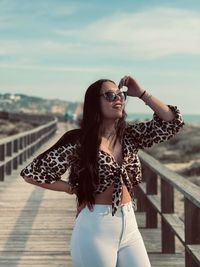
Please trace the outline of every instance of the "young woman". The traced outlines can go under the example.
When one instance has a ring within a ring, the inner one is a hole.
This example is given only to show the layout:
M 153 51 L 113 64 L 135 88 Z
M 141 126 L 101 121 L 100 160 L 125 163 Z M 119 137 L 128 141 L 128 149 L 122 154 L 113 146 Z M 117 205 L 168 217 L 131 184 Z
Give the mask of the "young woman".
M 131 76 L 126 76 L 121 79 L 118 87 L 112 80 L 99 80 L 89 86 L 86 92 L 83 110 L 83 117 L 80 129 L 72 130 L 64 134 L 56 144 L 33 160 L 28 166 L 21 171 L 22 177 L 29 183 L 53 190 L 66 192 L 77 196 L 78 211 L 71 239 L 71 250 L 72 260 L 75 267 L 149 267 L 150 263 L 135 217 L 133 206 L 134 196 L 133 190 L 136 185 L 141 182 L 141 169 L 138 154 L 138 150 L 166 140 L 174 136 L 184 124 L 178 109 L 174 106 L 168 106 L 141 88 Z M 125 122 L 125 113 L 124 109 L 126 96 L 137 97 L 148 105 L 155 112 L 152 120 L 145 122 L 129 124 Z M 61 180 L 61 176 L 69 169 L 69 175 L 68 182 Z M 127 93 L 120 90 L 124 85 L 128 88 Z

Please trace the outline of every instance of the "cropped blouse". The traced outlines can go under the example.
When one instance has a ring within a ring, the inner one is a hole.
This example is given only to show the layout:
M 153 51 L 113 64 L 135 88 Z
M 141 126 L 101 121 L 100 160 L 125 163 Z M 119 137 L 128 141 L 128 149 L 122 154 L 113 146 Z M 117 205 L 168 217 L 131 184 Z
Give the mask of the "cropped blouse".
M 112 196 L 112 215 L 114 215 L 121 201 L 122 191 L 122 185 L 125 185 L 131 197 L 133 198 L 133 189 L 137 184 L 141 182 L 141 167 L 138 155 L 137 154 L 139 149 L 150 147 L 155 143 L 160 143 L 173 137 L 184 124 L 180 113 L 176 106 L 169 105 L 170 109 L 174 112 L 175 118 L 171 121 L 166 121 L 162 119 L 156 114 L 154 113 L 153 118 L 148 121 L 137 123 L 128 123 L 124 131 L 122 139 L 122 148 L 123 160 L 122 164 L 118 164 L 113 156 L 103 150 L 99 150 L 98 161 L 98 166 L 99 182 L 94 193 L 99 194 L 105 191 L 110 185 L 114 185 Z M 61 179 L 61 177 L 66 171 L 69 168 L 73 169 L 73 180 L 68 182 L 73 186 L 78 188 L 78 177 L 80 169 L 78 155 L 78 150 L 80 147 L 80 142 L 75 142 L 65 143 L 55 148 L 50 149 L 40 160 L 40 164 L 38 164 L 39 161 L 37 157 L 27 166 L 21 171 L 21 176 L 30 178 L 39 183 L 53 183 Z

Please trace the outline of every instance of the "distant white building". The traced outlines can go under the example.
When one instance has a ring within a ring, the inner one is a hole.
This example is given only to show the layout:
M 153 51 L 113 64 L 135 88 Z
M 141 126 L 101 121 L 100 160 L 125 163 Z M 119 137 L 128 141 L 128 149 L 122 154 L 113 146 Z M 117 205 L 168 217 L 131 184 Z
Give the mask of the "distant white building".
M 16 102 L 20 100 L 21 98 L 21 96 L 13 94 L 11 94 L 10 97 L 11 100 Z

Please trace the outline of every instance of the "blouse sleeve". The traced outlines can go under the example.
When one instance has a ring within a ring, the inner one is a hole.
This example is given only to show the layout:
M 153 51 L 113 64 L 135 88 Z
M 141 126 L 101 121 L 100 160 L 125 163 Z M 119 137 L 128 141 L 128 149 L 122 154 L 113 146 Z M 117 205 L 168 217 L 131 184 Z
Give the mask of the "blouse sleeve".
M 138 148 L 141 148 L 150 147 L 155 143 L 160 143 L 165 141 L 175 136 L 183 126 L 184 124 L 182 117 L 179 110 L 178 110 L 176 106 L 174 106 L 168 105 L 170 109 L 174 112 L 175 116 L 175 118 L 174 119 L 170 121 L 166 121 L 162 119 L 155 113 L 154 112 L 153 119 L 149 121 L 131 124 L 128 125 L 127 129 L 127 133 L 129 137 L 133 142 L 137 144 Z
M 22 170 L 20 174 L 23 178 L 27 177 L 30 178 L 39 183 L 46 183 L 50 184 L 55 182 L 61 179 L 61 177 L 72 163 L 74 158 L 74 154 L 76 153 L 76 145 L 72 144 L 66 144 L 68 145 L 64 145 L 54 148 L 50 149 L 37 157 L 27 166 L 23 169 Z

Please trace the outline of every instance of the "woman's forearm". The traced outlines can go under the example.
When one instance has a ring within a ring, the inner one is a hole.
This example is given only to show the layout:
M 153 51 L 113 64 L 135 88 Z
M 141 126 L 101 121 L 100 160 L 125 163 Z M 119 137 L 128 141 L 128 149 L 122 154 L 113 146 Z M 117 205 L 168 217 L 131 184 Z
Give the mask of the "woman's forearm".
M 174 119 L 175 117 L 174 113 L 171 110 L 168 106 L 158 99 L 156 97 L 152 96 L 137 83 L 135 79 L 130 76 L 125 76 L 120 80 L 119 87 L 119 88 L 123 88 L 121 87 L 125 86 L 128 88 L 127 93 L 128 96 L 137 97 L 138 97 L 146 103 L 160 118 L 166 121 L 170 121 Z
M 73 194 L 72 189 L 68 182 L 61 180 L 55 182 L 51 184 L 43 183 L 38 183 L 35 181 L 27 177 L 26 177 L 23 179 L 27 182 L 40 187 L 51 190 L 56 191 L 67 192 L 65 193 Z
M 161 101 L 155 97 L 150 95 L 149 93 L 145 93 L 141 99 L 156 113 L 159 117 L 166 121 L 170 121 L 174 119 L 175 117 L 175 116 L 171 109 L 165 104 Z

